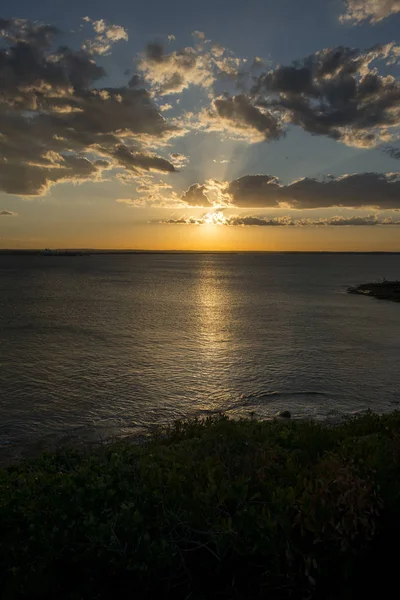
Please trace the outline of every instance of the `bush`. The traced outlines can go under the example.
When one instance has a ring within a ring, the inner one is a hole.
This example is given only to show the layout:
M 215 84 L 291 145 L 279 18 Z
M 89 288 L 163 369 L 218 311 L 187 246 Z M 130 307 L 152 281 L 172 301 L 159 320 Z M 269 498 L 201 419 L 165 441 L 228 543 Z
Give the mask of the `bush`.
M 360 562 L 375 552 L 377 540 L 393 538 L 400 522 L 400 412 L 387 416 L 365 415 L 335 427 L 305 422 L 259 422 L 253 419 L 233 421 L 223 416 L 177 423 L 157 433 L 143 446 L 119 442 L 87 451 L 67 449 L 0 470 L 0 598 L 97 599 L 113 597 L 190 599 L 219 598 L 309 597 L 329 589 L 333 582 L 345 583 L 357 574 Z

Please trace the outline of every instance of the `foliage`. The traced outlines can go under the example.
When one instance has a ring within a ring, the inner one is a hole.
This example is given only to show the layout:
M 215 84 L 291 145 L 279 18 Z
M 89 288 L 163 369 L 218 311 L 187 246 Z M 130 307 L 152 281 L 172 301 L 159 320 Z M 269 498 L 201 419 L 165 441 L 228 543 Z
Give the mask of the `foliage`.
M 115 443 L 87 451 L 66 449 L 0 470 L 0 595 L 1 599 L 28 598 L 82 600 L 116 597 L 185 599 L 290 597 L 307 598 L 353 578 L 361 562 L 376 553 L 377 540 L 395 539 L 400 522 L 400 413 L 380 417 L 371 413 L 334 427 L 316 423 L 286 421 L 260 422 L 253 419 L 233 421 L 224 416 L 178 423 L 158 432 L 144 445 Z

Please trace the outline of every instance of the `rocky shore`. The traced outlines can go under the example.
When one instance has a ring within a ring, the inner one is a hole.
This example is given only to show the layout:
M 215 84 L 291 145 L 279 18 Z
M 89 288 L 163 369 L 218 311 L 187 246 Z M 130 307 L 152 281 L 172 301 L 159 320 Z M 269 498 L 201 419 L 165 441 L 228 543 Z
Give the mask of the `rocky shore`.
M 355 287 L 348 288 L 348 293 L 353 294 L 359 294 L 371 296 L 378 299 L 391 300 L 389 301 L 400 302 L 400 281 L 385 281 L 362 284 Z

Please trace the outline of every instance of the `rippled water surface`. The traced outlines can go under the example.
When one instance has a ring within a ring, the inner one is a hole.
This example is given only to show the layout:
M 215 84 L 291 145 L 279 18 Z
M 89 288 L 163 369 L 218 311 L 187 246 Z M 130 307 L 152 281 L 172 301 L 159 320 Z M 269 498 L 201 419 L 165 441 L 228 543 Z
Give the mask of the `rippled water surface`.
M 400 304 L 345 294 L 346 286 L 383 277 L 400 279 L 400 255 L 183 254 L 145 255 L 99 255 L 70 257 L 0 256 L 0 444 L 18 444 L 52 435 L 81 435 L 89 433 L 101 436 L 140 431 L 154 423 L 221 410 L 237 415 L 251 411 L 265 417 L 287 408 L 296 416 L 329 417 L 370 408 L 379 411 L 393 410 L 400 400 Z

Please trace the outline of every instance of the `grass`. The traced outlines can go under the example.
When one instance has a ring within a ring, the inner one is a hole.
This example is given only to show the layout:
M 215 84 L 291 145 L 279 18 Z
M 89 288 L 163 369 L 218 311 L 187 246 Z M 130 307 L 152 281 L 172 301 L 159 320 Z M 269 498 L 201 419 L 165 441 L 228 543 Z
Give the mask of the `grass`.
M 223 417 L 177 423 L 153 436 L 145 446 L 117 443 L 85 451 L 68 449 L 44 455 L 0 471 L 0 596 L 3 600 L 22 598 L 85 600 L 109 598 L 217 599 L 302 598 L 345 598 L 354 587 L 360 593 L 362 583 L 371 590 L 373 573 L 379 581 L 391 575 L 391 559 L 400 527 L 400 412 L 380 417 L 371 413 L 334 427 L 305 422 L 259 422 L 253 419 L 233 421 Z

